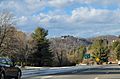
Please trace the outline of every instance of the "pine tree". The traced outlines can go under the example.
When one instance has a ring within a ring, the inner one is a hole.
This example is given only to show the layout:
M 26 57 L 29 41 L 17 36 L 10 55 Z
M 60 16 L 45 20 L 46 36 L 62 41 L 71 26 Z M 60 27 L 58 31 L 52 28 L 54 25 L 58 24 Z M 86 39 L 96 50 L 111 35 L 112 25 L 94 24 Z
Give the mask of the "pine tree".
M 92 55 L 93 53 L 93 58 L 95 58 L 95 60 L 98 59 L 101 61 L 95 61 L 99 64 L 102 64 L 104 62 L 108 62 L 108 56 L 110 51 L 109 50 L 108 41 L 105 39 L 98 39 L 94 41 L 91 47 L 91 51 L 92 49 L 93 51 Z
M 49 49 L 49 42 L 47 38 L 45 37 L 48 35 L 48 31 L 43 28 L 39 27 L 38 27 L 32 35 L 33 38 L 35 42 L 35 49 L 34 47 L 35 51 L 33 54 L 34 63 L 38 66 L 50 66 L 51 62 L 52 54 Z

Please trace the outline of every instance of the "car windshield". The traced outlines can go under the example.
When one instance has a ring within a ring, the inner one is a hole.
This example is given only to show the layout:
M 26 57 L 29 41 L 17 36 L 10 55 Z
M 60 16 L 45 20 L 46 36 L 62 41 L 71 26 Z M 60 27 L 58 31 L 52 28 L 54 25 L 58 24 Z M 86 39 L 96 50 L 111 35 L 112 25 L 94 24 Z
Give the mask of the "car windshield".
M 0 58 L 0 64 L 6 64 L 6 62 L 5 58 Z
M 0 0 L 0 79 L 8 78 L 23 79 L 120 79 L 120 0 Z

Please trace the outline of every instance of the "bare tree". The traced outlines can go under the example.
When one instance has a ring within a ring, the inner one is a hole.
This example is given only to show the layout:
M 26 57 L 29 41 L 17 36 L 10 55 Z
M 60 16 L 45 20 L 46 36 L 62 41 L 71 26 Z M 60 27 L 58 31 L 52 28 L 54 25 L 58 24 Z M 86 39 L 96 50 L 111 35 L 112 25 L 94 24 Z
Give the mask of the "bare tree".
M 53 60 L 55 64 L 59 66 L 70 65 L 74 65 L 79 63 L 82 62 L 83 56 L 86 51 L 85 52 L 86 45 L 91 44 L 84 39 L 74 38 L 76 37 L 70 36 L 61 36 L 63 37 L 55 38 L 51 38 L 50 41 L 51 42 L 50 47 L 54 55 L 54 59 Z
M 67 65 L 67 61 L 66 63 L 67 59 L 67 50 L 63 47 L 63 43 L 61 42 L 64 40 L 53 40 L 51 43 L 50 48 L 52 51 L 54 55 L 53 59 L 54 61 L 54 65 L 59 66 Z
M 10 38 L 7 38 L 11 36 L 10 34 L 12 34 L 13 30 L 12 32 L 13 28 L 11 27 L 14 27 L 13 16 L 11 13 L 4 11 L 0 13 L 0 52 L 4 51 L 4 46 L 5 48 L 6 44 Z

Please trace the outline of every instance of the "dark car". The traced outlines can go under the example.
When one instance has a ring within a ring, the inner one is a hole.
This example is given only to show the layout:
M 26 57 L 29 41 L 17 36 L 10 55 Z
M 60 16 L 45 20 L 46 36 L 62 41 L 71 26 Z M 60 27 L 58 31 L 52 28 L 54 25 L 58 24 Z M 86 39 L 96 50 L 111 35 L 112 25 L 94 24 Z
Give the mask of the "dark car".
M 12 60 L 8 58 L 0 58 L 0 79 L 9 79 L 13 78 L 17 79 L 21 79 L 21 71 L 19 67 L 15 67 L 14 61 L 13 63 Z

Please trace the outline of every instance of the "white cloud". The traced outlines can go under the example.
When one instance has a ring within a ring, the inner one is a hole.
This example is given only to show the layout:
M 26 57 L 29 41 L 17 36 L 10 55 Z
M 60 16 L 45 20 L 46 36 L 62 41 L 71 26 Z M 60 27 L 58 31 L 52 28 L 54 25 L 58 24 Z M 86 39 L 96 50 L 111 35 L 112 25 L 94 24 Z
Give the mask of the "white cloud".
M 99 6 L 104 6 L 105 7 L 109 5 L 110 6 L 111 5 L 115 5 L 120 7 L 120 0 L 40 0 L 46 3 L 45 7 L 46 6 L 48 6 L 52 7 L 50 6 L 58 8 L 63 8 L 67 6 L 71 6 L 73 4 L 77 4 L 75 3 L 80 4 L 87 4 L 89 7 L 89 5 L 92 6 L 91 4 L 93 4 Z
M 97 0 L 73 0 L 82 4 L 90 4 L 95 2 Z
M 111 5 L 116 5 L 116 6 L 120 5 L 120 0 L 96 0 L 95 2 L 97 5 L 99 5 L 97 4 L 106 6 Z
M 25 0 L 26 6 L 29 10 L 34 11 L 41 9 L 42 9 L 46 6 L 46 2 L 45 1 L 35 0 Z
M 52 13 L 54 14 L 49 13 L 51 14 L 45 14 L 41 13 L 38 15 L 34 15 L 32 18 L 32 24 L 35 23 L 33 24 L 38 24 L 38 26 L 40 26 L 49 30 L 50 31 L 51 30 L 55 30 L 53 31 L 58 30 L 60 31 L 60 29 L 64 30 L 65 29 L 68 27 L 72 27 L 71 26 L 67 26 L 68 24 L 66 21 L 67 18 L 68 20 L 68 16 L 66 15 L 59 15 Z
M 5 0 L 1 2 L 0 5 L 1 11 L 3 9 L 7 9 L 14 12 L 15 14 L 20 15 L 31 15 L 35 13 L 43 10 L 47 5 L 48 4 L 44 1 L 36 0 L 22 0 L 24 1 L 18 0 Z
M 120 4 L 120 0 L 73 0 L 82 4 L 89 4 L 87 5 L 92 4 L 102 6 L 114 5 L 119 6 Z
M 93 8 L 81 7 L 82 8 L 78 8 L 72 11 L 71 21 L 73 22 L 86 23 L 94 23 L 92 24 L 97 23 L 99 24 L 100 23 L 108 23 L 106 24 L 111 23 L 109 24 L 114 23 L 120 23 L 120 10 L 113 10 L 115 11 L 104 9 L 97 9 Z
M 112 10 L 102 9 L 97 9 L 93 8 L 81 7 L 82 8 L 77 8 L 72 11 L 72 15 L 68 15 L 64 13 L 65 14 L 58 14 L 55 12 L 56 13 L 52 12 L 47 14 L 48 13 L 44 14 L 46 13 L 40 13 L 40 14 L 29 17 L 30 19 L 31 17 L 32 23 L 36 24 L 34 23 L 41 25 L 45 25 L 47 27 L 55 27 L 57 28 L 62 27 L 64 30 L 64 26 L 65 28 L 66 26 L 71 28 L 75 27 L 73 28 L 84 27 L 88 27 L 88 25 L 90 25 L 89 28 L 92 24 L 94 27 L 94 24 L 119 24 L 120 22 L 120 10 L 110 11 Z
M 72 4 L 72 2 L 73 4 L 75 0 L 51 0 L 47 2 L 50 4 L 48 5 L 59 8 L 67 6 Z
M 93 8 L 81 7 L 82 8 L 77 8 L 73 10 L 71 15 L 63 14 L 59 14 L 52 12 L 54 13 L 49 13 L 47 14 L 41 13 L 38 15 L 33 16 L 32 19 L 33 17 L 33 22 L 35 22 L 39 24 L 40 25 L 44 25 L 44 27 L 55 32 L 59 29 L 59 31 L 65 31 L 62 34 L 68 35 L 66 34 L 72 34 L 72 33 L 78 36 L 84 36 L 89 37 L 85 35 L 91 34 L 89 36 L 95 35 L 93 36 L 104 34 L 114 34 L 119 31 L 114 30 L 114 33 L 112 29 L 117 29 L 120 22 L 120 12 L 119 8 L 118 10 L 110 11 L 112 10 L 102 9 L 97 9 Z M 117 26 L 114 25 L 118 24 Z M 108 31 L 105 30 L 110 30 Z
M 21 16 L 21 17 L 17 19 L 17 24 L 21 26 L 22 24 L 22 26 L 27 24 L 28 22 L 28 18 L 24 16 Z

